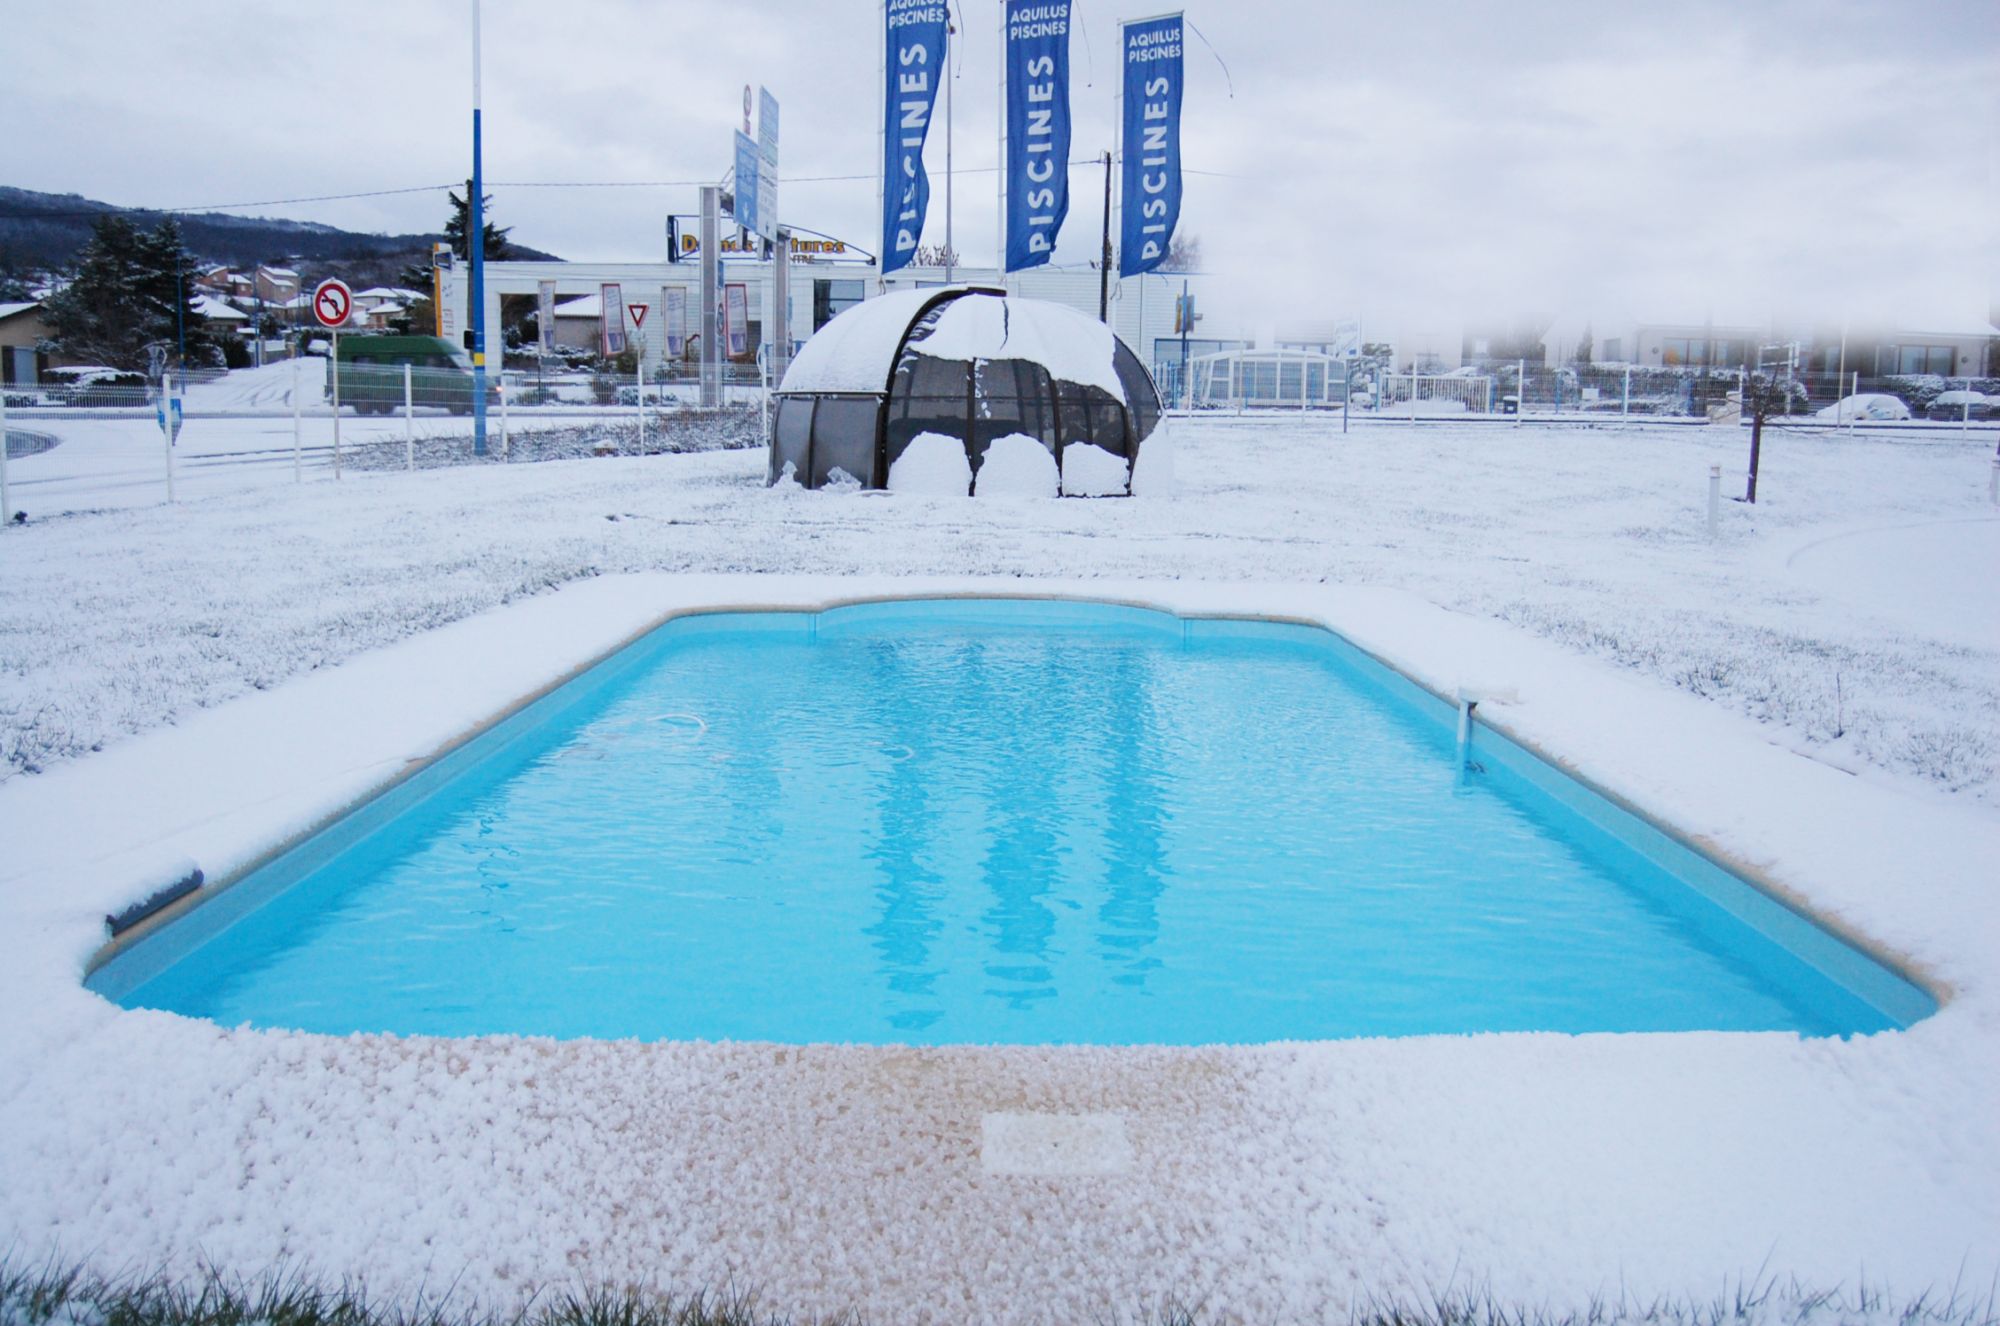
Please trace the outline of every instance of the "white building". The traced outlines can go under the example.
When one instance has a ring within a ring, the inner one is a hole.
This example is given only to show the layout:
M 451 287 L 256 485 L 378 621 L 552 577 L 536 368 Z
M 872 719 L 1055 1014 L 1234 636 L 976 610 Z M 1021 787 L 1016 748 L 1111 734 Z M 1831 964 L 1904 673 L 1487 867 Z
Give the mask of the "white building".
M 688 253 L 680 263 L 490 262 L 485 265 L 489 366 L 497 366 L 503 299 L 536 298 L 544 281 L 554 283 L 558 345 L 593 345 L 601 329 L 601 287 L 615 283 L 628 310 L 635 301 L 649 307 L 643 329 L 636 334 L 628 314 L 626 332 L 642 345 L 647 365 L 657 367 L 664 359 L 666 291 L 680 290 L 692 332 L 699 305 L 699 259 Z M 805 252 L 795 253 L 789 279 L 790 327 L 795 350 L 839 311 L 887 291 L 946 284 L 944 269 L 909 267 L 881 280 L 875 264 L 838 241 L 807 240 Z M 1114 330 L 1148 367 L 1178 361 L 1180 342 L 1175 330 L 1175 302 L 1185 284 L 1201 305 L 1209 279 L 1199 274 L 1154 274 L 1110 281 L 1110 321 Z M 1000 281 L 992 268 L 961 267 L 953 272 L 954 283 L 1003 287 L 1009 294 L 1054 301 L 1097 316 L 1100 276 L 1095 269 L 1046 267 L 1013 274 Z M 772 262 L 740 252 L 726 241 L 721 264 L 723 286 L 744 285 L 752 352 L 739 358 L 749 364 L 763 341 Z M 461 341 L 469 304 L 469 269 L 461 263 L 445 273 L 442 335 Z

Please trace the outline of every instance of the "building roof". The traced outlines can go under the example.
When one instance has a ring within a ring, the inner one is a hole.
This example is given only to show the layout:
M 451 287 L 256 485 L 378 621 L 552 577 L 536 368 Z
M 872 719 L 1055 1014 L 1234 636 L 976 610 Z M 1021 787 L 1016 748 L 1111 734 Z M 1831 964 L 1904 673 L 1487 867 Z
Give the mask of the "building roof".
M 39 301 L 0 303 L 0 319 L 7 319 L 42 307 Z
M 248 315 L 225 302 L 211 296 L 201 296 L 192 302 L 201 316 L 213 320 L 237 322 L 248 320 Z

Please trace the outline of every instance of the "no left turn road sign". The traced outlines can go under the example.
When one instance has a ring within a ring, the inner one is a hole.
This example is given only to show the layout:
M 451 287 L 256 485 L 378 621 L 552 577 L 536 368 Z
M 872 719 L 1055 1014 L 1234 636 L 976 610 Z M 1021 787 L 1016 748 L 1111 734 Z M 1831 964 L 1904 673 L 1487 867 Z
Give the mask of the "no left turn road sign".
M 330 328 L 340 327 L 347 322 L 353 307 L 353 298 L 351 290 L 344 282 L 337 279 L 328 279 L 319 284 L 315 289 L 312 306 L 316 318 L 323 325 Z

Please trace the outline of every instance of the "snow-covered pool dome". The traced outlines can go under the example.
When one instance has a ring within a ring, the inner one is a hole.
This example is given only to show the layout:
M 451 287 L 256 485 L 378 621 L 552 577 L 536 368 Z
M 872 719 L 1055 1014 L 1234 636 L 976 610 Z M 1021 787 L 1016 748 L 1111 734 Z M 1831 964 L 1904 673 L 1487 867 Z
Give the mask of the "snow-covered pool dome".
M 1067 307 L 975 286 L 896 292 L 865 301 L 833 318 L 802 348 L 780 385 L 770 444 L 768 482 L 798 482 L 812 488 L 848 484 L 937 494 L 1106 496 L 1164 489 L 1172 483 L 1172 460 L 1161 430 L 1161 400 L 1149 373 L 1107 326 Z

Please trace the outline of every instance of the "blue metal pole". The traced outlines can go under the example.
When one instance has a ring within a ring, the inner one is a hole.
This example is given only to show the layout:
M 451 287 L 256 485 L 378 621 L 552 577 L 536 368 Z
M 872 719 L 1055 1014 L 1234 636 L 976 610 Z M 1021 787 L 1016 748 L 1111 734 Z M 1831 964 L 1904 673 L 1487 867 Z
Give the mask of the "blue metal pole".
M 483 178 L 481 159 L 480 33 L 480 0 L 472 0 L 473 64 L 473 96 L 472 119 L 473 162 L 469 201 L 470 291 L 470 325 L 472 330 L 474 449 L 475 456 L 487 455 L 487 379 L 485 357 L 486 342 L 484 313 Z

